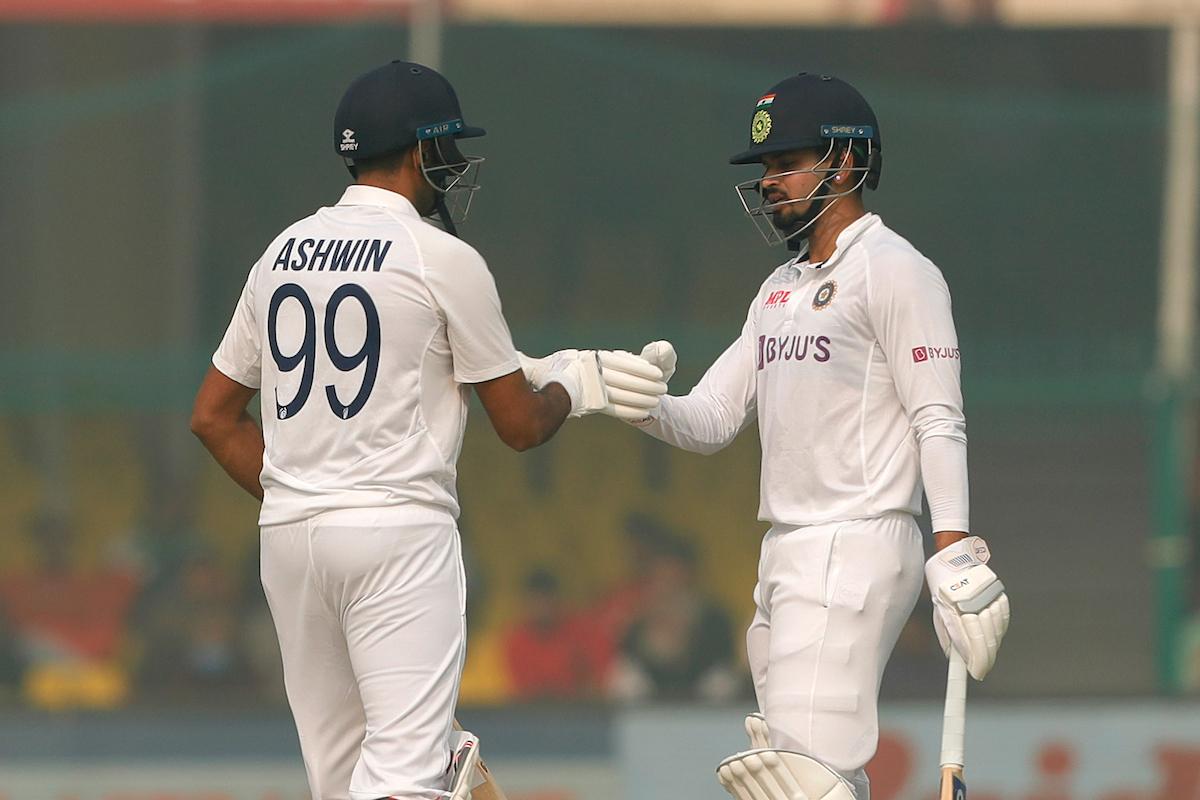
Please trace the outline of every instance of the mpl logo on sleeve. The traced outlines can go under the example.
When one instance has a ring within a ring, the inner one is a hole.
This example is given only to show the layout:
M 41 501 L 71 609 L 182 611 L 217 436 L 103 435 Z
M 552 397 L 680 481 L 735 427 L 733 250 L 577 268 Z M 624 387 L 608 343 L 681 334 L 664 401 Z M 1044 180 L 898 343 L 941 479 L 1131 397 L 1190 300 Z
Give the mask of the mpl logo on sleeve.
M 791 290 L 778 290 L 772 292 L 768 297 L 763 308 L 776 308 L 781 307 L 787 303 L 791 294 Z
M 912 358 L 914 363 L 921 363 L 933 360 L 960 360 L 960 348 L 956 347 L 946 347 L 920 346 L 912 349 Z

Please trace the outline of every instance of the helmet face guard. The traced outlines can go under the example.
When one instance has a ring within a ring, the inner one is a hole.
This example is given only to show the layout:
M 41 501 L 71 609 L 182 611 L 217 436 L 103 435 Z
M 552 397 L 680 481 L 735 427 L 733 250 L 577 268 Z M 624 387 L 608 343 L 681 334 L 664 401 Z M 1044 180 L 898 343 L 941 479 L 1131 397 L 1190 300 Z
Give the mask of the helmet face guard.
M 419 139 L 418 144 L 422 174 L 426 181 L 437 193 L 436 208 L 444 223 L 448 222 L 451 226 L 459 224 L 466 220 L 474 193 L 479 190 L 478 173 L 485 158 L 461 154 L 453 136 L 444 135 Z
M 770 176 L 770 181 L 798 174 L 812 174 L 824 176 L 807 196 L 771 203 L 767 202 L 763 184 L 767 176 L 737 183 L 734 187 L 745 212 L 768 244 L 772 246 L 787 243 L 794 246 L 807 239 L 813 225 L 843 197 L 855 193 L 865 185 L 870 185 L 869 180 L 873 173 L 877 174 L 878 152 L 875 148 L 868 128 L 865 136 L 847 136 L 829 137 L 828 148 L 816 164 L 823 164 L 834 155 L 839 140 L 845 145 L 839 163 L 777 173 Z M 774 225 L 772 216 L 786 205 L 811 202 L 810 210 L 795 228 L 784 232 Z M 830 185 L 831 180 L 838 172 L 858 173 L 858 180 L 843 190 L 834 190 Z M 854 164 L 850 159 L 856 143 L 866 144 L 861 166 Z M 836 126 L 822 126 L 828 130 Z

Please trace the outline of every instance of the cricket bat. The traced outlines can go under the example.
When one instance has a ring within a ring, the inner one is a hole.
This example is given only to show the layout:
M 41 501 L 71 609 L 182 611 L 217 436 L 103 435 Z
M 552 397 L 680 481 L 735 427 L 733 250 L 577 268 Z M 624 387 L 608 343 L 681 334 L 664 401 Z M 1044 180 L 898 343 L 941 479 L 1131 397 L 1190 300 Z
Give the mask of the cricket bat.
M 951 647 L 947 679 L 940 762 L 941 771 L 940 800 L 966 800 L 966 788 L 963 776 L 965 763 L 965 709 L 967 689 L 967 664 L 955 648 Z
M 477 765 L 477 771 L 483 782 L 471 790 L 471 800 L 507 800 L 505 793 L 495 781 L 488 767 L 481 757 Z M 453 723 L 456 730 L 464 730 L 456 718 Z

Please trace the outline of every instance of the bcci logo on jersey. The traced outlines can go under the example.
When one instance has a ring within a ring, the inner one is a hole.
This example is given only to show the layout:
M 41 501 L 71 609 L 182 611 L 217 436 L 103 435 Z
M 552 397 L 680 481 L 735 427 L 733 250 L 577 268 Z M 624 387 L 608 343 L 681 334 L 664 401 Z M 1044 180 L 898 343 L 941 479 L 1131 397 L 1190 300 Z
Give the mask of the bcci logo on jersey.
M 837 291 L 837 285 L 835 281 L 829 280 L 822 284 L 818 289 L 814 296 L 812 303 L 812 309 L 819 311 L 828 307 L 836 295 Z

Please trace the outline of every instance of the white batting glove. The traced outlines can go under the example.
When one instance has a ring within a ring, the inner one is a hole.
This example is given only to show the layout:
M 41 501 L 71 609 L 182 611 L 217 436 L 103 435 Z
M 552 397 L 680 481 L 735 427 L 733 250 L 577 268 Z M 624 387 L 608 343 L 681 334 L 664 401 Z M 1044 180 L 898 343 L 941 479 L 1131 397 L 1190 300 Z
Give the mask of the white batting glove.
M 602 368 L 601 374 L 609 402 L 603 413 L 633 423 L 646 420 L 658 406 L 662 395 L 668 390 L 661 369 L 640 356 L 624 351 L 600 351 L 599 358 Z
M 934 607 L 933 619 L 936 633 L 943 650 L 949 656 L 951 645 L 964 657 L 970 674 L 977 680 L 983 680 L 993 666 L 1002 640 L 1008 628 L 1010 616 L 1009 602 L 1003 584 L 986 564 L 990 557 L 990 552 L 982 537 L 970 536 L 942 549 L 926 562 L 925 572 Z
M 769 728 L 764 715 L 758 711 L 750 714 L 745 718 L 744 727 L 750 742 L 751 749 L 766 749 L 770 748 Z
M 670 342 L 659 340 L 648 344 L 641 350 L 641 357 L 662 371 L 662 382 L 669 382 L 675 372 L 677 363 L 677 357 L 674 347 Z
M 564 349 L 539 359 L 530 358 L 522 353 L 518 353 L 523 372 L 532 386 L 539 390 L 551 383 L 559 383 L 571 399 L 571 417 L 579 417 L 606 410 L 609 404 L 604 382 L 601 377 L 600 366 L 597 350 Z

